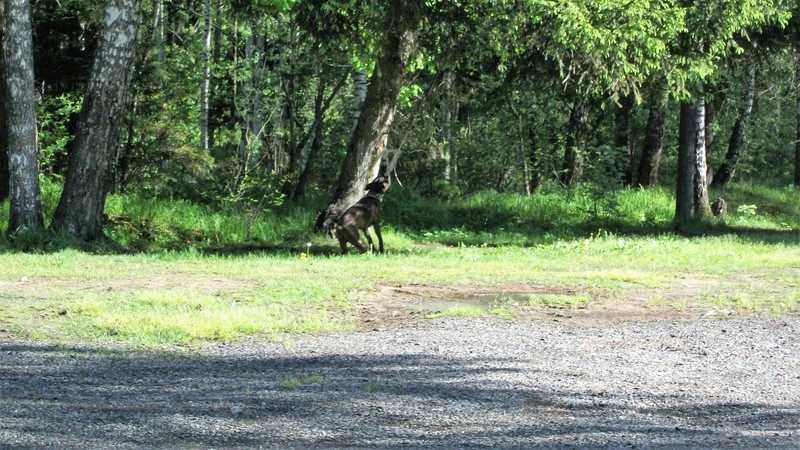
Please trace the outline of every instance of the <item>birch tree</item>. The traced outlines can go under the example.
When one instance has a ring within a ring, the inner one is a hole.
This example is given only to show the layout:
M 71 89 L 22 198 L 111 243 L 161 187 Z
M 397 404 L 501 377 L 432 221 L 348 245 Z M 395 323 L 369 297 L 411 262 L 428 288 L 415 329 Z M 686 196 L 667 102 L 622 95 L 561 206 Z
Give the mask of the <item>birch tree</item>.
M 102 236 L 102 221 L 112 160 L 118 137 L 134 60 L 136 39 L 141 17 L 141 0 L 109 0 L 106 6 L 103 29 L 95 55 L 91 76 L 80 114 L 73 150 L 70 155 L 64 189 L 53 218 L 52 228 L 66 231 L 83 240 L 93 240 Z
M 722 59 L 732 54 L 743 51 L 736 40 L 749 40 L 748 33 L 772 24 L 785 25 L 789 17 L 787 6 L 780 0 L 765 2 L 748 1 L 734 2 L 716 0 L 712 2 L 690 1 L 686 7 L 686 30 L 680 37 L 681 47 L 674 57 L 674 63 L 677 69 L 673 72 L 674 94 L 682 100 L 678 154 L 678 165 L 675 223 L 679 231 L 696 222 L 701 221 L 711 215 L 708 193 L 708 175 L 705 146 L 705 102 L 703 88 L 705 82 L 714 78 Z M 689 131 L 695 133 L 693 137 L 688 135 Z M 690 118 L 683 115 L 694 114 Z
M 359 116 L 355 130 L 350 141 L 344 163 L 340 173 L 335 191 L 328 205 L 319 215 L 315 224 L 317 230 L 331 230 L 338 215 L 360 198 L 364 192 L 363 186 L 377 175 L 387 142 L 389 132 L 394 119 L 400 92 L 404 82 L 404 76 L 411 53 L 420 18 L 416 2 L 405 2 L 398 0 L 390 0 L 383 11 L 383 40 L 377 48 L 378 55 L 375 68 L 368 87 L 362 110 Z
M 209 150 L 209 113 L 210 95 L 211 73 L 211 64 L 212 24 L 212 12 L 210 0 L 204 0 L 203 5 L 203 70 L 200 88 L 200 119 L 199 123 L 200 135 L 200 148 L 208 153 Z
M 10 203 L 8 233 L 12 234 L 24 229 L 40 229 L 44 227 L 41 206 L 36 139 L 35 98 L 30 3 L 29 0 L 5 0 L 3 45 L 7 90 L 6 105 L 8 116 L 8 172 Z
M 8 114 L 7 107 L 6 76 L 4 58 L 0 56 L 0 203 L 7 199 L 9 194 L 9 181 L 8 152 L 8 137 L 7 118 Z M 4 25 L 0 19 L 0 44 L 1 46 L 4 38 Z M 4 17 L 4 2 L 0 1 L 0 17 Z

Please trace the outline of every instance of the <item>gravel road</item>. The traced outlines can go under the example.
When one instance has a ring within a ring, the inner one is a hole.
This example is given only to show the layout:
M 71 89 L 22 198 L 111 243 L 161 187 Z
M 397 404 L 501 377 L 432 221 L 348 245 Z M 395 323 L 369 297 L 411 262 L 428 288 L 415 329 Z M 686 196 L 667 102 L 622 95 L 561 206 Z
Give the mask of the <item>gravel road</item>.
M 444 319 L 413 322 L 386 330 L 289 337 L 278 343 L 255 340 L 219 345 L 192 354 L 158 354 L 16 342 L 0 342 L 0 449 L 236 448 L 800 448 L 800 316 L 782 318 L 591 320 L 562 320 Z

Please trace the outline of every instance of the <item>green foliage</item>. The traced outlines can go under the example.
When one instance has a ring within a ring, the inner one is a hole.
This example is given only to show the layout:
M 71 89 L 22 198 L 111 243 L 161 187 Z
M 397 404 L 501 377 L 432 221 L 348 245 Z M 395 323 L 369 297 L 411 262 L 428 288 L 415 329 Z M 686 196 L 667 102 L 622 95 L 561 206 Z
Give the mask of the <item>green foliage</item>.
M 638 87 L 647 78 L 662 68 L 662 61 L 669 53 L 669 46 L 675 35 L 685 29 L 683 9 L 665 1 L 634 0 L 622 3 L 614 0 L 572 1 L 528 1 L 528 16 L 544 29 L 542 34 L 544 38 L 538 45 L 544 53 L 560 62 L 562 75 L 568 82 L 578 85 L 578 90 L 608 92 L 615 94 L 638 93 Z
M 70 93 L 66 93 L 55 97 L 50 97 L 37 104 L 37 114 L 39 157 L 39 161 L 45 175 L 54 175 L 54 171 L 61 167 L 65 166 L 68 144 L 73 138 L 72 132 L 69 128 L 70 122 L 75 120 L 81 108 L 82 98 Z

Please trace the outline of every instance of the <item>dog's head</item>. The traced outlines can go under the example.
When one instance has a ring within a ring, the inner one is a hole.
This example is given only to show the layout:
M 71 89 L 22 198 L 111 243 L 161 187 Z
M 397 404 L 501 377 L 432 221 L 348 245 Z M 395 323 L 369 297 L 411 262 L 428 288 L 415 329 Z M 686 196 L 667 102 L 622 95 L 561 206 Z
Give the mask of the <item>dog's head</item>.
M 384 194 L 390 185 L 390 179 L 388 176 L 380 175 L 368 184 L 367 184 L 365 188 L 369 193 L 374 194 L 380 195 Z

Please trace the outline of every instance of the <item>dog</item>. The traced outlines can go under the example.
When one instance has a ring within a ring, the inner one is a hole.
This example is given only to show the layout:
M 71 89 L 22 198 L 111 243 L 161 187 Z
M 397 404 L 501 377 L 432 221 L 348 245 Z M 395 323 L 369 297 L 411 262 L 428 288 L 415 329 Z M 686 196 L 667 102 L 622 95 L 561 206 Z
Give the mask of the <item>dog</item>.
M 337 218 L 334 232 L 339 242 L 343 254 L 347 253 L 347 242 L 357 247 L 362 254 L 367 252 L 374 244 L 368 228 L 372 226 L 378 239 L 380 253 L 384 253 L 384 246 L 381 231 L 382 197 L 390 185 L 390 178 L 384 175 L 380 175 L 364 187 L 369 192 L 357 202 L 346 210 Z M 366 237 L 370 247 L 365 245 L 360 236 L 361 230 Z

